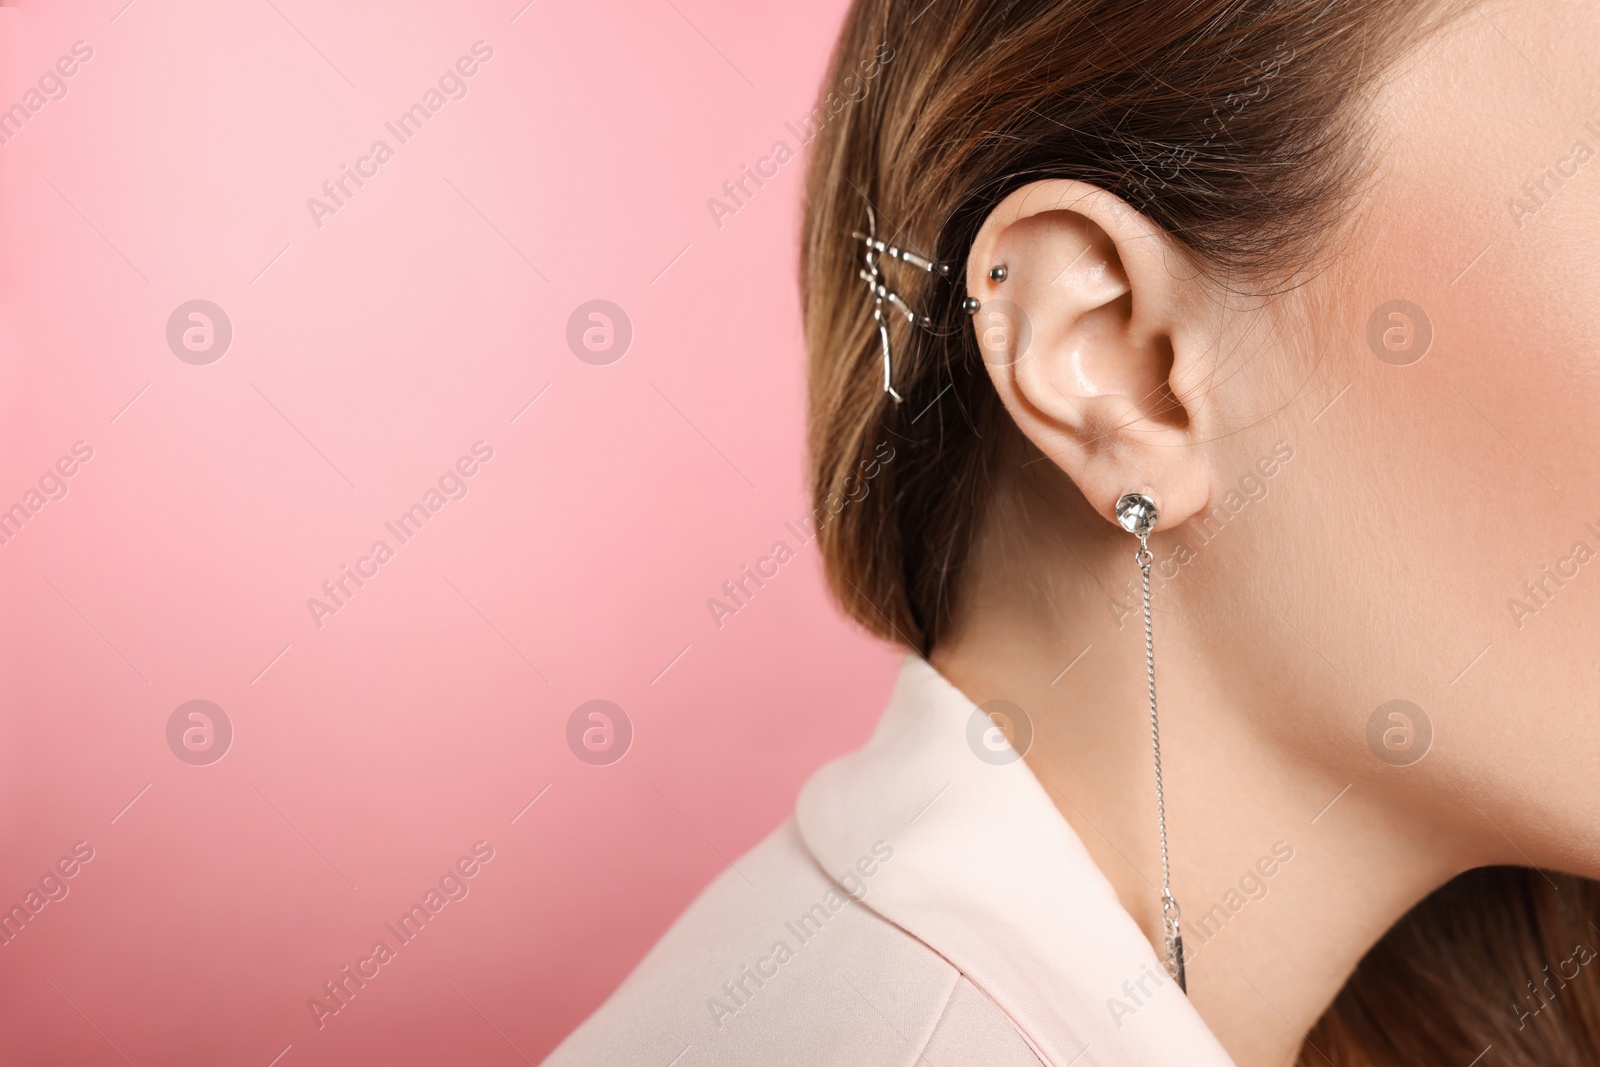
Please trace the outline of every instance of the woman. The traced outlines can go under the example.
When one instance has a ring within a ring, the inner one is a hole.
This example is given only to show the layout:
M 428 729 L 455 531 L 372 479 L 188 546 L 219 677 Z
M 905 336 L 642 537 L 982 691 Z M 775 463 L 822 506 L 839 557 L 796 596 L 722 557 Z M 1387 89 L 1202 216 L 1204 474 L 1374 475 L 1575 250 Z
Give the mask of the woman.
M 1600 1063 L 1599 966 L 1600 789 L 1594 776 L 1600 473 L 1580 429 L 1600 423 L 1600 8 L 1585 0 L 1488 6 L 1395 0 L 856 1 L 824 90 L 850 102 L 822 128 L 811 164 L 803 248 L 815 500 L 839 512 L 821 533 L 833 591 L 853 618 L 910 652 L 880 727 L 867 747 L 821 770 L 801 793 L 796 816 L 711 885 L 612 1000 L 553 1057 L 553 1064 L 1543 1065 Z M 856 492 L 863 463 L 878 460 L 869 493 Z

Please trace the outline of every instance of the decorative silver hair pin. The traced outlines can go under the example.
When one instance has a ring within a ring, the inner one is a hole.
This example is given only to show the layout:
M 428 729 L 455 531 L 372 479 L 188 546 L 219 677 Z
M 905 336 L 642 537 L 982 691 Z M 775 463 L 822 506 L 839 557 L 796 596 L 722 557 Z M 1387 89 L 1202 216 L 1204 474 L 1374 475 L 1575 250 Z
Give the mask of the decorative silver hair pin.
M 929 317 L 916 313 L 899 294 L 885 283 L 879 265 L 881 256 L 887 256 L 942 277 L 949 277 L 953 267 L 947 263 L 940 263 L 883 241 L 876 236 L 875 212 L 868 204 L 869 233 L 853 231 L 851 236 L 865 243 L 864 268 L 858 270 L 858 276 L 865 281 L 874 298 L 873 315 L 879 335 L 882 353 L 885 391 L 897 404 L 904 400 L 893 387 L 892 354 L 886 317 L 884 311 L 887 303 L 906 317 L 907 322 L 930 330 L 934 324 Z

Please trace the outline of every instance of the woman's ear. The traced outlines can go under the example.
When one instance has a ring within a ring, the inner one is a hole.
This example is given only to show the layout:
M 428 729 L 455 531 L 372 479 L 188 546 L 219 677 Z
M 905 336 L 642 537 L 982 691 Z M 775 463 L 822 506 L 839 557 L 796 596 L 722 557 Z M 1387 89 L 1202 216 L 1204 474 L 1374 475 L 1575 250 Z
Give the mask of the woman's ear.
M 1144 491 L 1159 501 L 1162 528 L 1172 527 L 1205 510 L 1211 485 L 1207 452 L 1198 446 L 1197 403 L 1214 357 L 1215 334 L 1205 329 L 1215 312 L 1191 257 L 1180 244 L 1116 196 L 1079 181 L 1051 180 L 1031 183 L 1002 200 L 982 225 L 968 257 L 966 291 L 980 302 L 973 324 L 989 373 L 1006 407 L 1022 432 L 1075 482 L 1098 513 L 1114 522 L 1114 503 L 1125 491 Z

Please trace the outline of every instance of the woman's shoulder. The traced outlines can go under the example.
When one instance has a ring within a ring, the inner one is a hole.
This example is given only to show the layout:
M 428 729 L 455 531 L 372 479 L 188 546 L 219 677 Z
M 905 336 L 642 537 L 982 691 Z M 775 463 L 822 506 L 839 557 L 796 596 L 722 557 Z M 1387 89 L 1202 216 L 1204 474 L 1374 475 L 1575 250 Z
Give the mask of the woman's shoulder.
M 673 925 L 614 995 L 551 1055 L 546 1067 L 654 1064 L 673 1067 L 733 1064 L 871 1065 L 929 1060 L 1037 1067 L 1038 1061 L 1004 1014 L 937 952 L 859 902 L 879 864 L 869 855 L 850 872 L 856 883 L 834 881 L 817 863 L 791 818 L 722 873 Z

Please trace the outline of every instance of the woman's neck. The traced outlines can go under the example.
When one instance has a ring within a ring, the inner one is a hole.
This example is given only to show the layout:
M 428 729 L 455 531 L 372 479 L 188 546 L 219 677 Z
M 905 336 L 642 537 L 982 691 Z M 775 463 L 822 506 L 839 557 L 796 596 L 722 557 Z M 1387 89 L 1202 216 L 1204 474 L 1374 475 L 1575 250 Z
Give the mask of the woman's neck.
M 1303 716 L 1286 705 L 1279 715 L 1245 714 L 1238 701 L 1270 699 L 1191 638 L 1182 615 L 1157 614 L 1156 635 L 1163 773 L 1174 894 L 1182 909 L 1189 998 L 1240 1067 L 1283 1067 L 1293 1063 L 1305 1037 L 1364 954 L 1416 901 L 1472 863 L 1460 835 L 1394 814 L 1402 805 L 1385 793 L 1378 760 L 1367 777 L 1327 754 L 1363 744 L 1356 725 L 1347 737 L 1305 737 L 1287 724 L 1339 720 L 1339 716 Z M 942 673 L 976 703 L 1003 698 L 1025 709 L 1034 732 L 1026 759 L 1121 898 L 1161 954 L 1161 879 L 1141 610 L 1138 601 L 1105 594 L 1112 582 L 1071 579 L 1042 597 L 1036 571 L 1013 596 L 989 584 L 955 633 L 930 658 Z M 1123 1005 L 1131 1012 L 1139 1008 L 1137 990 Z M 1170 984 L 1156 995 L 1177 994 Z

